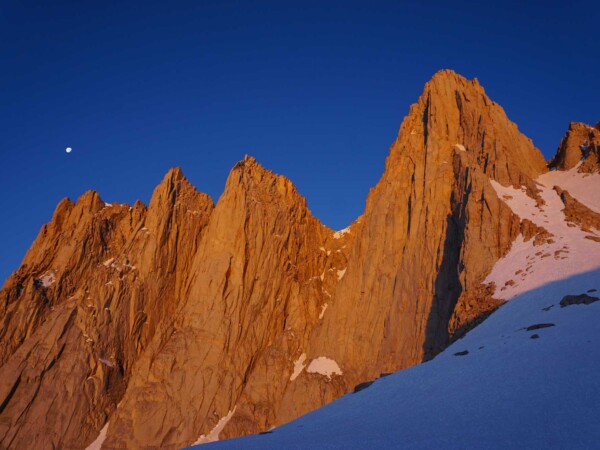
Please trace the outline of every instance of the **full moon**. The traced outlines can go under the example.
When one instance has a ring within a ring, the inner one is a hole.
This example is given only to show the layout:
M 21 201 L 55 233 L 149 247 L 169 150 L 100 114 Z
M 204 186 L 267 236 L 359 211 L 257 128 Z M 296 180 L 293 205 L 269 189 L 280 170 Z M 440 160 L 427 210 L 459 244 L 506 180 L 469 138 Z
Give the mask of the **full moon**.
M 66 149 L 66 153 L 71 153 L 72 149 L 71 147 L 67 147 Z

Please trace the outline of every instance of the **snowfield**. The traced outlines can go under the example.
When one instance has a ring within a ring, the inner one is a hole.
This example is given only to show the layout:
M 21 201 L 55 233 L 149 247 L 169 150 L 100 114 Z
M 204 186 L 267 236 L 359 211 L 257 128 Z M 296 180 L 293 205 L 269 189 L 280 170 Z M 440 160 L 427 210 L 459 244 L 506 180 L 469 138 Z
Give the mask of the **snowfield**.
M 209 444 L 209 449 L 378 449 L 391 448 L 414 449 L 482 449 L 530 448 L 549 449 L 597 448 L 600 441 L 600 326 L 600 301 L 591 304 L 559 307 L 563 295 L 587 293 L 591 296 L 600 296 L 600 269 L 551 283 L 522 294 L 501 307 L 484 322 L 431 361 L 379 379 L 362 391 L 349 394 L 294 421 L 266 433 Z
M 580 163 L 575 167 L 567 171 L 550 171 L 540 176 L 537 181 L 546 186 L 552 187 L 556 185 L 560 186 L 578 200 L 594 211 L 600 213 L 600 173 L 586 174 L 577 173 Z
M 534 199 L 526 195 L 525 191 L 509 187 L 505 187 L 492 180 L 492 184 L 498 196 L 522 219 L 527 219 L 551 233 L 553 242 L 535 246 L 532 239 L 526 243 L 521 235 L 516 239 L 507 255 L 497 263 L 484 282 L 494 282 L 496 286 L 495 298 L 510 299 L 519 294 L 556 280 L 600 268 L 600 243 L 585 237 L 589 236 L 600 238 L 600 231 L 593 229 L 587 233 L 567 222 L 563 212 L 564 204 L 553 187 L 558 186 L 566 190 L 581 203 L 593 210 L 600 210 L 600 175 L 596 174 L 590 175 L 578 174 L 575 168 L 565 172 L 555 171 L 546 173 L 537 179 L 539 191 L 545 205 L 538 207 Z

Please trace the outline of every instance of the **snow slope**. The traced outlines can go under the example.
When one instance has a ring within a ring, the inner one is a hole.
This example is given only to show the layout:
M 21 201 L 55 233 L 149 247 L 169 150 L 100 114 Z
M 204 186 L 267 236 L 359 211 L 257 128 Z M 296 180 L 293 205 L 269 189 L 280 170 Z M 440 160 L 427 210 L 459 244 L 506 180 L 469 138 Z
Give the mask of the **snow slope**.
M 559 185 L 586 206 L 596 212 L 600 213 L 600 173 L 585 174 L 579 173 L 578 169 L 581 163 L 575 167 L 567 171 L 550 171 L 540 176 L 537 181 L 542 184 L 551 187 L 554 185 Z
M 296 420 L 264 434 L 217 442 L 206 447 L 212 449 L 368 449 L 393 448 L 422 449 L 509 448 L 597 448 L 600 437 L 600 326 L 600 301 L 587 305 L 573 305 L 562 308 L 558 304 L 565 294 L 580 294 L 596 288 L 589 295 L 600 296 L 600 270 L 594 270 L 552 283 L 522 294 L 503 306 L 482 324 L 431 361 L 379 379 L 362 391 L 350 394 Z M 527 332 L 526 328 L 538 324 L 554 324 Z
M 579 227 L 567 222 L 563 211 L 564 205 L 553 186 L 559 186 L 566 190 L 579 201 L 595 211 L 600 211 L 600 175 L 578 174 L 575 168 L 569 171 L 553 171 L 540 176 L 536 181 L 545 205 L 537 206 L 536 201 L 527 195 L 525 191 L 503 186 L 492 180 L 492 185 L 501 199 L 522 219 L 527 219 L 544 228 L 553 235 L 552 242 L 534 247 L 533 238 L 526 243 L 521 235 L 513 244 L 508 254 L 498 262 L 484 283 L 494 282 L 497 288 L 494 296 L 501 299 L 509 299 L 523 292 L 542 286 L 559 278 L 566 278 L 573 275 L 600 268 L 600 243 L 586 238 L 586 236 L 600 237 L 600 231 L 593 229 L 589 232 L 582 231 Z

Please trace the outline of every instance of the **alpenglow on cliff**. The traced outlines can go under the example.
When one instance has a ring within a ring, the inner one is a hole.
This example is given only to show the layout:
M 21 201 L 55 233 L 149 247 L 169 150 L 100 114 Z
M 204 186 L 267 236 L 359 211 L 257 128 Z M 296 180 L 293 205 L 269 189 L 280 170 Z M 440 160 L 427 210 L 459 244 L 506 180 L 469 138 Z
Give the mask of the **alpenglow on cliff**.
M 477 80 L 469 81 L 451 71 L 440 71 L 427 83 L 417 103 L 412 105 L 390 150 L 381 179 L 368 196 L 364 213 L 345 230 L 334 232 L 315 219 L 292 183 L 248 157 L 234 165 L 218 203 L 196 190 L 178 169 L 170 170 L 154 192 L 149 205 L 105 203 L 96 192 L 87 192 L 75 202 L 63 200 L 0 293 L 0 448 L 83 449 L 91 444 L 108 449 L 175 449 L 192 444 L 265 431 L 315 409 L 352 390 L 359 383 L 429 360 L 505 301 L 538 281 L 531 267 L 551 261 L 554 273 L 564 277 L 600 266 L 600 211 L 589 193 L 598 190 L 600 128 L 573 122 L 549 166 L 533 144 L 486 94 Z M 529 269 L 503 270 L 502 261 L 519 246 L 539 247 L 541 254 Z M 543 218 L 545 208 L 557 208 L 578 233 L 561 235 L 563 229 Z M 585 256 L 577 250 L 583 241 L 590 250 Z

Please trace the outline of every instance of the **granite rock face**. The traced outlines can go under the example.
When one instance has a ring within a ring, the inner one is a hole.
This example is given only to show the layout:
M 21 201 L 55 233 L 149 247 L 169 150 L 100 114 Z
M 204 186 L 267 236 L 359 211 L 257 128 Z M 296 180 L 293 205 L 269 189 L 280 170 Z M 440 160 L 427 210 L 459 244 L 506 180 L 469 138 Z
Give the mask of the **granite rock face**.
M 190 271 L 190 264 L 214 206 L 209 197 L 196 191 L 177 169 L 173 169 L 156 189 L 148 208 L 139 202 L 134 205 L 105 204 L 95 192 L 87 192 L 75 204 L 65 198 L 58 206 L 51 222 L 43 227 L 20 267 L 6 282 L 0 294 L 0 407 L 0 448 L 83 448 L 93 440 L 122 399 L 133 372 L 134 364 L 160 327 L 175 312 Z
M 335 233 L 317 220 L 291 182 L 247 157 L 233 168 L 217 205 L 187 182 L 179 169 L 172 169 L 157 188 L 147 209 L 140 201 L 133 206 L 104 203 L 96 192 L 88 192 L 76 202 L 61 201 L 50 223 L 44 226 L 19 268 L 6 282 L 0 294 L 0 448 L 86 448 L 103 429 L 102 448 L 173 449 L 199 442 L 264 431 L 333 400 L 365 381 L 427 360 L 501 303 L 493 298 L 494 287 L 481 284 L 497 260 L 506 254 L 517 235 L 536 240 L 549 239 L 548 232 L 515 215 L 497 195 L 490 180 L 523 189 L 540 203 L 534 179 L 548 170 L 543 156 L 475 80 L 469 81 L 451 71 L 440 71 L 429 81 L 417 103 L 412 105 L 391 148 L 381 180 L 369 194 L 364 214 L 346 229 Z M 583 209 L 565 193 L 563 199 L 575 223 Z M 585 224 L 594 225 L 596 218 L 586 211 Z
M 600 171 L 600 122 L 593 127 L 583 123 L 575 122 L 571 122 L 566 134 L 563 138 L 556 154 L 549 164 L 550 169 L 569 170 L 580 164 L 577 170 L 581 173 L 594 173 Z
M 332 304 L 325 317 L 312 334 L 307 352 L 308 359 L 327 357 L 336 362 L 344 373 L 325 384 L 313 374 L 303 373 L 286 393 L 284 405 L 290 413 L 288 419 L 315 408 L 350 390 L 360 382 L 376 378 L 380 373 L 398 370 L 422 362 L 439 352 L 449 341 L 448 327 L 456 302 L 465 291 L 478 288 L 496 260 L 506 253 L 521 227 L 520 219 L 498 198 L 489 180 L 493 178 L 502 184 L 525 188 L 534 195 L 536 190 L 533 179 L 547 170 L 543 156 L 506 116 L 502 108 L 489 99 L 477 80 L 469 81 L 451 71 L 441 71 L 427 85 L 417 104 L 412 106 L 390 151 L 383 177 L 369 195 L 362 225 L 355 238 L 346 275 L 337 287 Z
M 213 428 L 220 419 L 235 409 L 230 431 L 239 434 L 261 429 L 277 419 L 272 407 L 281 396 L 294 367 L 289 358 L 304 346 L 327 300 L 324 285 L 328 282 L 323 275 L 336 255 L 336 248 L 327 245 L 333 233 L 314 218 L 290 181 L 263 168 L 252 158 L 247 157 L 232 170 L 224 192 L 212 214 L 191 268 L 192 274 L 186 297 L 164 333 L 157 336 L 138 362 L 124 398 L 109 427 L 106 443 L 108 448 L 177 448 L 194 442 Z

